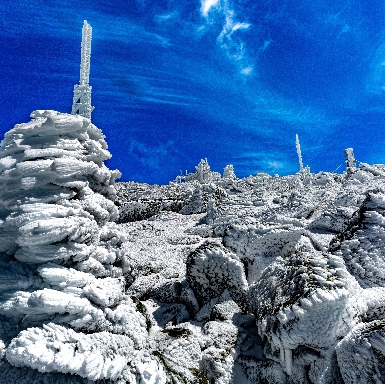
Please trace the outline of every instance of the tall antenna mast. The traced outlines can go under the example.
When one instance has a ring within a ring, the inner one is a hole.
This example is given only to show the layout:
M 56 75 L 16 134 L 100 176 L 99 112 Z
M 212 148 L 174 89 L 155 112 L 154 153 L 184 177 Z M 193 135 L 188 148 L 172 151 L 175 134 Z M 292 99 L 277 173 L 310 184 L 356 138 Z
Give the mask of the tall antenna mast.
M 298 134 L 296 134 L 296 146 L 298 158 L 300 167 L 300 171 L 304 170 L 303 169 L 303 164 L 300 145 Z
M 82 31 L 81 56 L 80 75 L 80 84 L 76 84 L 74 87 L 74 94 L 72 108 L 72 114 L 78 114 L 87 118 L 91 119 L 91 112 L 95 108 L 91 106 L 91 94 L 92 88 L 89 84 L 90 64 L 92 29 L 85 19 Z

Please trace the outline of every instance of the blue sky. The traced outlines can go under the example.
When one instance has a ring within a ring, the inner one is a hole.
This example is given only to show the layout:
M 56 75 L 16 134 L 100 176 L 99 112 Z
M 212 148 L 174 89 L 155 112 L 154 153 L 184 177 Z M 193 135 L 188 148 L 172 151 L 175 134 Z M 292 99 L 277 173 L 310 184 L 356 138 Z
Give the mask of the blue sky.
M 385 121 L 385 3 L 372 0 L 351 0 L 340 4 L 332 0 L 312 1 L 273 0 L 260 2 L 242 0 L 116 1 L 15 1 L 0 2 L 0 129 L 3 134 L 17 123 L 29 121 L 29 113 L 36 109 L 53 109 L 69 113 L 71 109 L 73 85 L 79 81 L 80 44 L 83 19 L 87 20 L 93 28 L 90 84 L 93 88 L 93 122 L 105 133 L 113 158 L 107 162 L 110 168 L 118 168 L 123 174 L 122 180 L 131 180 L 162 184 L 174 179 L 180 170 L 192 171 L 201 158 L 207 158 L 213 170 L 221 172 L 226 164 L 233 164 L 237 175 L 244 176 L 263 171 L 283 175 L 296 172 L 298 168 L 295 146 L 295 133 L 299 134 L 304 162 L 313 172 L 334 170 L 344 162 L 343 148 L 354 147 L 357 160 L 372 163 L 385 163 L 384 133 Z

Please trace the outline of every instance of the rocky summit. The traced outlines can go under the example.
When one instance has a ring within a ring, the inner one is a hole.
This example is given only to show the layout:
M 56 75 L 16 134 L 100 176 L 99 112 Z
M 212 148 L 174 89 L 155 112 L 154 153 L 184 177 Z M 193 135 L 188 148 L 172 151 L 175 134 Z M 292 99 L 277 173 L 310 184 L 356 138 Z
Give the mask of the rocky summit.
M 227 166 L 222 176 L 210 170 L 207 161 L 202 161 L 195 172 L 162 186 L 131 182 L 116 182 L 119 172 L 108 169 L 104 163 L 110 156 L 103 134 L 88 118 L 51 111 L 34 111 L 31 122 L 18 125 L 6 134 L 0 149 L 0 383 L 117 383 L 121 384 L 206 383 L 224 384 L 279 383 L 385 383 L 385 165 L 361 163 L 357 169 L 351 156 L 344 173 L 311 173 L 307 167 L 296 174 L 281 177 L 262 173 L 238 179 L 232 166 Z

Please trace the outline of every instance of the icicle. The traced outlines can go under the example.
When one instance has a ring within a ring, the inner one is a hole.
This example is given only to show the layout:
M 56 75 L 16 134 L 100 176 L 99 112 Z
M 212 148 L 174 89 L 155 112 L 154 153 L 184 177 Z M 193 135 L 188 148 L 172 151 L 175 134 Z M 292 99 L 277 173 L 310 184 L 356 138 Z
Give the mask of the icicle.
M 280 359 L 283 364 L 285 361 L 285 351 L 283 347 L 280 347 Z
M 262 342 L 264 342 L 266 337 L 263 332 L 262 327 L 262 325 L 261 324 L 257 324 L 257 328 L 258 334 L 260 337 Z
M 292 350 L 290 349 L 285 349 L 284 354 L 285 356 L 286 372 L 290 377 L 292 373 Z
M 296 146 L 298 158 L 300 167 L 300 171 L 304 170 L 303 169 L 303 164 L 301 152 L 299 138 L 297 133 L 296 136 Z

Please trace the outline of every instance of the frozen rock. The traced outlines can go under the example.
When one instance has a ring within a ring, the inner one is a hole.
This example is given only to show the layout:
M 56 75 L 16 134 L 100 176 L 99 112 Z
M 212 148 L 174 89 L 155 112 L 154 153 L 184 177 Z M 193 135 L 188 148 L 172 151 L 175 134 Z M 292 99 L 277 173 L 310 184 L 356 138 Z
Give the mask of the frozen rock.
M 285 372 L 290 376 L 293 371 L 293 351 L 300 347 L 308 348 L 322 353 L 337 344 L 338 340 L 349 332 L 356 322 L 358 317 L 365 308 L 365 304 L 360 297 L 362 292 L 356 281 L 348 274 L 341 259 L 314 250 L 308 240 L 304 239 L 297 253 L 286 259 L 280 258 L 269 267 L 265 269 L 260 279 L 249 288 L 249 302 L 250 310 L 255 314 L 260 334 L 267 338 L 269 345 L 269 350 L 265 348 L 268 358 L 279 361 Z
M 199 247 L 188 256 L 186 263 L 186 278 L 198 301 L 201 306 L 216 297 L 222 294 L 226 288 L 233 299 L 239 306 L 245 310 L 247 306 L 246 297 L 247 287 L 247 282 L 244 273 L 243 266 L 238 257 L 217 243 L 208 241 Z
M 94 333 L 89 335 L 78 333 L 70 329 L 55 324 L 49 323 L 40 328 L 31 328 L 21 332 L 17 338 L 13 339 L 7 349 L 6 356 L 8 361 L 15 366 L 27 366 L 43 372 L 58 372 L 76 374 L 94 381 L 105 378 L 115 380 L 121 375 L 127 364 L 131 360 L 134 350 L 132 340 L 122 335 L 117 336 L 107 332 Z
M 385 358 L 385 332 L 384 328 L 385 324 L 385 320 L 376 320 L 368 323 L 361 323 L 354 327 L 351 331 L 344 339 L 340 341 L 336 348 L 338 361 L 340 369 L 344 382 L 353 384 L 360 383 L 380 383 L 385 381 L 385 368 L 384 364 Z
M 229 227 L 225 232 L 224 241 L 225 246 L 234 251 L 237 255 L 241 255 L 243 261 L 247 266 L 247 277 L 249 284 L 259 279 L 264 269 L 274 262 L 276 257 L 290 255 L 294 250 L 304 230 L 301 226 L 288 224 L 274 225 L 261 225 L 252 225 L 248 226 L 240 225 L 234 225 Z
M 118 211 L 114 201 L 116 194 L 114 183 L 121 173 L 107 169 L 103 162 L 110 157 L 102 132 L 83 116 L 62 114 L 54 111 L 34 111 L 32 122 L 18 125 L 6 134 L 0 149 L 0 181 L 4 187 L 0 192 L 0 261 L 2 268 L 0 279 L 1 298 L 0 303 L 1 318 L 9 319 L 10 327 L 8 334 L 0 326 L 0 339 L 4 344 L 7 359 L 13 366 L 30 368 L 45 372 L 71 373 L 91 380 L 108 379 L 113 381 L 123 376 L 128 364 L 136 358 L 134 352 L 148 347 L 148 335 L 146 319 L 125 292 L 126 283 L 122 268 L 123 253 L 121 247 L 126 238 L 113 221 L 118 218 Z M 133 368 L 144 361 L 139 359 L 133 363 Z
M 203 329 L 203 334 L 208 338 L 202 356 L 202 370 L 209 379 L 221 384 L 228 384 L 232 382 L 233 371 L 235 356 L 236 354 L 235 349 L 238 333 L 238 328 L 230 321 L 211 321 L 206 323 Z
M 200 328 L 188 323 L 183 323 L 173 327 L 168 327 L 164 330 L 160 330 L 154 333 L 150 341 L 155 355 L 160 363 L 164 365 L 168 371 L 169 381 L 174 383 L 195 382 L 199 379 L 208 381 L 200 368 L 200 362 L 202 354 L 201 349 L 201 336 Z
M 384 211 L 385 205 L 385 193 L 370 193 L 368 198 L 364 206 L 364 211 L 361 218 L 361 226 L 356 228 L 354 232 L 343 241 L 341 241 L 337 254 L 343 257 L 349 270 L 363 288 L 368 288 L 377 286 L 385 288 L 385 263 L 384 259 L 385 239 L 385 215 Z

